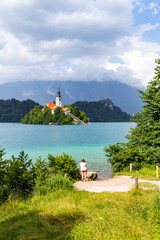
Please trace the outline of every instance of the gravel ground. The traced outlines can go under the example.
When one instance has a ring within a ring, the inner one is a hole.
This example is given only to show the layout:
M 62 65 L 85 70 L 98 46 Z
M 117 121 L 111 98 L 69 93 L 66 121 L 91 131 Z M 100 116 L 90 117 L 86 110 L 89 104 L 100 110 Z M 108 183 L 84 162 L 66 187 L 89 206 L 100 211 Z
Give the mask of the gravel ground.
M 84 190 L 90 192 L 97 192 L 95 193 L 104 192 L 127 192 L 131 190 L 131 189 L 135 187 L 135 179 L 130 177 L 131 176 L 115 176 L 115 177 L 107 179 L 108 180 L 98 181 L 89 181 L 85 182 L 79 181 L 73 184 L 74 189 L 80 190 Z M 140 179 L 138 179 L 138 181 L 139 183 L 144 182 L 146 182 L 157 185 L 160 189 L 160 181 L 155 181 L 157 180 L 152 181 Z

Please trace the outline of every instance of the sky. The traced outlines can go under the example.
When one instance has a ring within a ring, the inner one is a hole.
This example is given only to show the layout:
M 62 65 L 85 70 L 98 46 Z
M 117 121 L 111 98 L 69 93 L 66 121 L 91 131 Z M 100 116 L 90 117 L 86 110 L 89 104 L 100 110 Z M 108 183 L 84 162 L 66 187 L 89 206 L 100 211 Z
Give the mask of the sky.
M 0 0 L 0 84 L 4 83 L 17 81 L 46 80 L 100 81 L 115 80 L 136 87 L 146 87 L 149 81 L 154 77 L 155 59 L 160 58 L 160 0 L 153 1 L 145 0 L 46 0 Z

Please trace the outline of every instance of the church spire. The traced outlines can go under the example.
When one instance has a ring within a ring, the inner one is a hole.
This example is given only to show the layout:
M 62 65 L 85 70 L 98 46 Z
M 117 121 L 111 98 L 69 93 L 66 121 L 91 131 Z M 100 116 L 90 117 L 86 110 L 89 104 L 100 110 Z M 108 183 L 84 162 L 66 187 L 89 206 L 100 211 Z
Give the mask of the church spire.
M 60 87 L 58 90 L 58 94 L 56 98 L 56 105 L 60 107 L 62 107 L 62 101 L 60 91 Z
M 58 97 L 61 97 L 60 90 L 60 88 L 58 88 Z

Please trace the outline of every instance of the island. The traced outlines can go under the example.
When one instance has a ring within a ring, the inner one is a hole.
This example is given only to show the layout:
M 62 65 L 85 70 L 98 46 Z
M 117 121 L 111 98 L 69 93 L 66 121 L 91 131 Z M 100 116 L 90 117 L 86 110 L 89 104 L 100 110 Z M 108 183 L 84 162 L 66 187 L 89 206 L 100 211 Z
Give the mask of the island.
M 58 89 L 58 94 L 56 98 L 56 104 L 55 101 L 48 103 L 42 108 L 40 107 L 42 106 L 35 106 L 33 110 L 32 108 L 29 113 L 24 116 L 25 117 L 21 119 L 21 123 L 26 124 L 48 124 L 52 125 L 56 124 L 61 125 L 69 125 L 67 124 L 73 125 L 71 124 L 81 125 L 90 124 L 86 115 L 84 112 L 79 110 L 77 106 L 73 107 L 70 105 L 68 105 L 64 107 L 62 107 L 62 99 L 60 91 L 60 89 Z
M 0 122 L 20 122 L 24 124 L 51 124 L 49 125 L 60 124 L 62 125 L 67 124 L 86 125 L 92 124 L 89 122 L 126 122 L 130 121 L 130 115 L 124 112 L 118 107 L 114 105 L 111 99 L 105 98 L 107 99 L 100 98 L 99 101 L 94 101 L 90 102 L 84 101 L 77 101 L 71 105 L 67 105 L 63 106 L 62 103 L 62 99 L 61 94 L 59 89 L 56 99 L 51 102 L 47 103 L 45 106 L 41 106 L 40 104 L 29 99 L 24 101 L 20 101 L 15 99 L 5 100 L 0 100 Z

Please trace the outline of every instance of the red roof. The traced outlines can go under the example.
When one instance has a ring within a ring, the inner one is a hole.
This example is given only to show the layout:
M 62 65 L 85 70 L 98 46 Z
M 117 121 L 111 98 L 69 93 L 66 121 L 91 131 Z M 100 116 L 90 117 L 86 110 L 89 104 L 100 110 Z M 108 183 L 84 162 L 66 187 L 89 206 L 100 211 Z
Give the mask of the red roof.
M 45 106 L 46 106 L 52 110 L 56 109 L 57 108 L 59 107 L 54 103 L 47 103 Z M 44 111 L 44 109 L 45 107 L 44 108 L 40 111 Z
M 62 108 L 62 112 L 63 110 L 64 112 L 70 109 L 68 108 Z
M 52 109 L 56 106 L 59 107 L 54 103 L 47 103 L 47 105 L 46 106 Z

